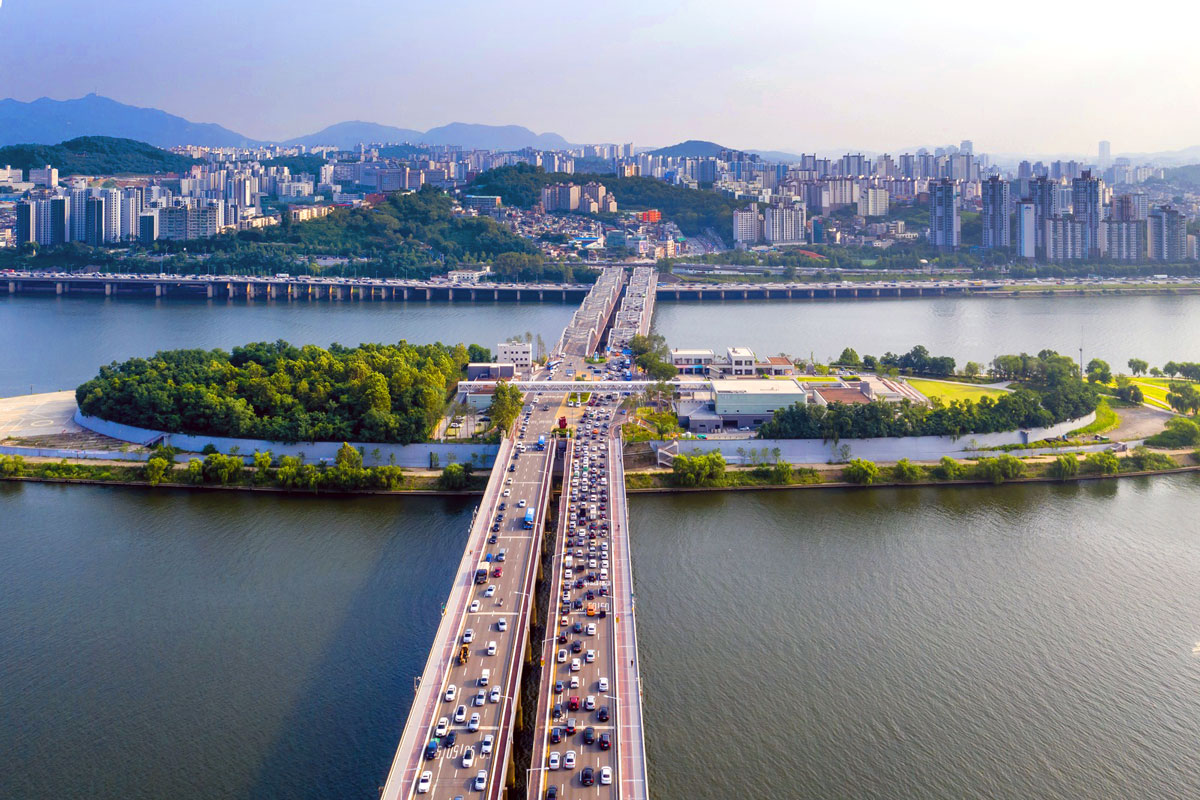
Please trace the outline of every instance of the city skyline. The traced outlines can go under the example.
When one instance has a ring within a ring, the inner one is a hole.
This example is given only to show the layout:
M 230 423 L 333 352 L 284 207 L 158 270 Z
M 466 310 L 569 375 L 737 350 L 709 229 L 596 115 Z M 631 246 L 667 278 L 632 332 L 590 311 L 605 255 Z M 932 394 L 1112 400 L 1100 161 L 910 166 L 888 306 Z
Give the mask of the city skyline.
M 15 0 L 0 8 L 0 30 L 11 44 L 0 56 L 8 95 L 19 100 L 78 97 L 93 91 L 130 104 L 153 107 L 197 121 L 223 124 L 256 139 L 283 140 L 354 118 L 421 130 L 456 121 L 523 125 L 537 132 L 553 131 L 576 143 L 633 141 L 658 146 L 696 137 L 736 148 L 806 152 L 836 149 L 889 152 L 974 138 L 978 153 L 1097 156 L 1100 139 L 1114 142 L 1113 155 L 1180 149 L 1200 143 L 1200 126 L 1177 98 L 1196 83 L 1182 29 L 1163 27 L 1149 44 L 1132 43 L 1122 53 L 1123 70 L 1114 71 L 1103 47 L 1082 45 L 1100 38 L 1112 23 L 1102 15 L 1075 19 L 1068 10 L 1028 6 L 995 19 L 937 3 L 901 10 L 870 1 L 853 12 L 763 2 L 732 17 L 712 4 L 625 5 L 579 10 L 567 21 L 542 4 L 523 2 L 497 18 L 472 2 L 438 10 L 389 7 L 362 1 L 346 5 L 335 21 L 314 2 L 245 4 L 215 0 L 205 17 L 224 24 L 177 26 L 146 0 L 125 0 L 123 14 L 73 0 L 39 4 Z M 1178 39 L 1177 69 L 1164 77 L 1157 58 Z M 1115 98 L 1137 95 L 1139 115 L 1112 115 Z M 114 42 L 137 40 L 147 44 L 114 58 Z M 771 30 L 779 44 L 764 47 L 763 30 Z M 49 51 L 42 31 L 56 32 Z M 1022 68 L 1036 55 L 1037 71 Z M 582 36 L 593 48 L 578 48 Z

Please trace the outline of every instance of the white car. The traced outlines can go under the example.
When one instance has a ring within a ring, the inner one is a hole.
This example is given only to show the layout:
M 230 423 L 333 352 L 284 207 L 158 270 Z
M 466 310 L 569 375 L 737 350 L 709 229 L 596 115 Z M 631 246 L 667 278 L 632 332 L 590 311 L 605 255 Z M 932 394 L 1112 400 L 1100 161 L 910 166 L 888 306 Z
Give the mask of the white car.
M 462 757 L 462 764 L 463 768 L 468 768 L 473 765 L 475 758 L 475 753 L 473 749 L 469 747 L 464 750 Z
M 474 630 L 471 628 L 466 628 L 463 634 L 462 641 L 464 643 L 469 643 L 473 642 L 475 637 Z
M 562 663 L 566 663 L 567 659 L 567 649 L 559 649 L 557 656 L 557 662 L 561 664 Z
M 607 677 L 600 677 L 598 683 L 598 690 L 603 693 L 609 691 L 609 681 Z
M 483 706 L 486 702 L 486 691 L 481 689 L 477 693 L 474 698 L 473 703 L 474 706 Z
M 585 661 L 588 663 L 593 663 L 596 658 L 596 654 L 595 650 L 589 649 L 585 653 Z
M 580 688 L 580 677 L 577 675 L 572 675 L 569 681 L 569 685 L 571 689 L 576 689 Z
M 486 654 L 490 656 L 496 655 L 497 651 L 497 644 L 495 640 L 489 641 L 486 650 Z
M 594 695 L 589 695 L 585 697 L 584 706 L 585 710 L 595 710 L 596 706 L 596 699 Z
M 596 627 L 595 623 L 589 623 L 586 627 L 586 634 L 591 636 L 596 634 Z
M 578 672 L 581 668 L 581 662 L 579 658 L 572 658 L 570 665 L 570 671 L 574 672 Z
M 469 607 L 469 613 L 475 613 L 479 612 L 480 608 L 480 600 L 473 600 Z
M 444 695 L 444 702 L 453 702 L 457 695 L 457 686 L 454 684 L 450 684 L 446 689 Z
M 474 732 L 478 730 L 481 722 L 481 718 L 479 713 L 473 713 L 468 721 L 467 730 L 470 732 Z
M 511 496 L 511 489 L 507 488 L 503 490 L 502 495 L 503 497 L 507 497 Z
M 448 732 L 450 724 L 448 718 L 444 717 L 439 719 L 435 728 L 434 737 L 439 738 L 445 736 Z
M 493 687 L 489 695 L 490 702 L 494 703 L 498 703 L 501 698 L 501 692 L 500 687 L 496 686 L 497 687 Z
M 601 785 L 611 785 L 613 779 L 612 774 L 612 768 L 608 766 L 601 767 L 599 779 Z
M 527 503 L 525 499 L 521 499 L 516 504 L 518 508 L 522 508 L 526 507 Z
M 559 751 L 553 751 L 549 753 L 548 762 L 548 769 L 555 770 L 560 768 L 561 762 L 561 757 Z
M 432 784 L 432 771 L 424 771 L 421 775 L 417 787 L 417 793 L 422 794 L 429 792 Z
M 563 764 L 564 768 L 569 769 L 574 768 L 576 761 L 576 751 L 570 750 L 564 754 Z
M 485 790 L 487 781 L 487 772 L 484 770 L 480 770 L 475 777 L 473 786 L 475 790 L 481 792 Z
M 500 619 L 497 623 L 497 631 L 503 632 L 507 630 L 507 619 Z
M 461 704 L 456 708 L 453 719 L 455 723 L 461 723 L 465 721 L 467 714 L 465 705 Z
M 481 755 L 490 755 L 493 749 L 494 737 L 492 734 L 488 734 L 483 737 L 480 749 Z
M 494 596 L 496 591 L 496 585 L 490 585 L 485 589 L 484 596 L 489 598 Z

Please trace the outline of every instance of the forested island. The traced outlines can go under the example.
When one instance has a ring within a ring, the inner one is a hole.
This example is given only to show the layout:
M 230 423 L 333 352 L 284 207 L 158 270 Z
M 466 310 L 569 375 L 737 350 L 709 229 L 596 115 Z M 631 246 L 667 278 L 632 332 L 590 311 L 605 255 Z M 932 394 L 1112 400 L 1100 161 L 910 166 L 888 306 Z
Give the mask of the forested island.
M 446 407 L 449 395 L 468 361 L 490 361 L 490 352 L 476 345 L 365 344 L 352 348 L 334 345 L 326 349 L 311 345 L 298 348 L 284 341 L 247 344 L 228 353 L 221 350 L 173 350 L 102 367 L 98 376 L 79 386 L 75 396 L 82 413 L 115 422 L 157 430 L 198 435 L 262 439 L 287 443 L 303 441 L 352 441 L 405 444 L 424 441 Z

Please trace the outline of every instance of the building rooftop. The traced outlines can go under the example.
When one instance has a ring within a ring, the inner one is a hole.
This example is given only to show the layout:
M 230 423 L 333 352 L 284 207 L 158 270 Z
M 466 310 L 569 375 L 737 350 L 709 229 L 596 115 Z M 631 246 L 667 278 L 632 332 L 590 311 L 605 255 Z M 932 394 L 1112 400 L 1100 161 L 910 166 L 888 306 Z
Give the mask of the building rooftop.
M 804 393 L 805 389 L 795 379 L 778 379 L 749 378 L 745 379 L 716 379 L 711 381 L 714 392 L 718 394 L 787 394 Z
M 850 404 L 862 404 L 869 403 L 870 399 L 859 389 L 850 387 L 817 385 L 813 389 L 828 403 L 840 402 Z

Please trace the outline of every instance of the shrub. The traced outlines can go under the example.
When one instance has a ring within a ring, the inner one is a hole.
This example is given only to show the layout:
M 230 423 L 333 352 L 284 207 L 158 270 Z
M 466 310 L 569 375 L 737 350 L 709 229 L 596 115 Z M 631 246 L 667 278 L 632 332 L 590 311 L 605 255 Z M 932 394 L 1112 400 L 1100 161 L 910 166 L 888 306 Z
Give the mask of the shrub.
M 1050 465 L 1049 471 L 1052 476 L 1062 480 L 1068 479 L 1076 476 L 1079 471 L 1079 462 L 1076 456 L 1072 454 L 1062 454 L 1057 456 L 1056 460 Z
M 697 452 L 690 456 L 681 454 L 674 457 L 672 478 L 677 485 L 686 487 L 722 485 L 725 481 L 726 460 L 718 450 L 708 453 Z
M 982 458 L 975 464 L 974 473 L 977 478 L 999 484 L 1004 481 L 1020 477 L 1024 474 L 1025 464 L 1015 457 L 1008 454 L 1004 454 L 995 458 Z
M 439 484 L 442 488 L 450 490 L 458 490 L 464 488 L 467 483 L 467 475 L 462 465 L 458 463 L 451 463 L 444 468 L 439 478 Z
M 188 463 L 186 470 L 186 476 L 189 482 L 196 484 L 203 483 L 204 479 L 203 472 L 203 463 L 200 459 L 192 458 Z
M 144 469 L 145 478 L 152 486 L 157 485 L 163 481 L 171 464 L 166 459 L 159 457 L 153 457 L 148 460 Z
M 223 455 L 218 453 L 213 453 L 205 457 L 201 467 L 201 473 L 204 482 L 223 485 L 235 484 L 242 473 L 243 463 L 240 457 Z
M 1183 448 L 1200 444 L 1200 425 L 1193 419 L 1182 417 L 1173 417 L 1166 423 L 1166 429 L 1146 439 L 1146 444 L 1156 447 L 1171 448 Z
M 0 455 L 0 477 L 13 477 L 21 475 L 24 469 L 24 461 L 23 457 L 15 455 Z
M 963 478 L 966 473 L 966 466 L 948 456 L 943 456 L 937 465 L 931 469 L 932 474 L 937 478 L 941 480 L 958 480 Z
M 879 478 L 880 470 L 876 464 L 868 460 L 856 458 L 849 462 L 843 470 L 843 478 L 849 482 L 862 485 L 869 485 L 873 483 Z
M 922 476 L 922 468 L 914 464 L 906 458 L 902 458 L 894 466 L 892 470 L 892 476 L 894 480 L 901 482 L 914 482 L 920 480 Z
M 1144 446 L 1137 446 L 1125 460 L 1131 469 L 1135 471 L 1145 471 L 1169 469 L 1176 467 L 1176 462 L 1168 455 L 1152 451 Z
M 1109 475 L 1117 473 L 1119 469 L 1120 463 L 1118 459 L 1112 452 L 1106 451 L 1089 453 L 1085 458 L 1083 467 L 1086 472 L 1094 474 Z

